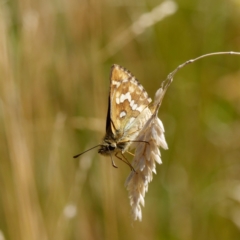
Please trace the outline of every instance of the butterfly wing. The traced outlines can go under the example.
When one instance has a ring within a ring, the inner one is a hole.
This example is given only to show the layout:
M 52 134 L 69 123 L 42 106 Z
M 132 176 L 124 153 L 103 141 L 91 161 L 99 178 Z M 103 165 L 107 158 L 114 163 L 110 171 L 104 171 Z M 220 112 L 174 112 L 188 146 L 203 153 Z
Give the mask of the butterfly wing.
M 107 119 L 106 128 L 108 135 L 111 134 L 113 138 L 119 141 L 125 141 L 131 138 L 140 128 L 138 120 L 143 112 L 144 112 L 151 101 L 147 93 L 143 87 L 133 75 L 127 70 L 120 66 L 116 64 L 112 66 L 110 77 L 110 87 L 109 102 Z

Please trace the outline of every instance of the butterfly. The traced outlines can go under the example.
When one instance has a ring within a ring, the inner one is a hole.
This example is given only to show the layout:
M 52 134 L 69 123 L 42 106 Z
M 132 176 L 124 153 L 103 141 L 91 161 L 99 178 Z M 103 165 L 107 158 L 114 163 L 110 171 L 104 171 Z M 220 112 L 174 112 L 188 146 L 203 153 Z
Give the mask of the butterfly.
M 130 166 L 131 170 L 135 171 L 133 167 L 123 155 L 128 149 L 133 142 L 143 142 L 145 141 L 138 140 L 137 137 L 148 117 L 150 112 L 149 105 L 152 100 L 148 96 L 147 92 L 135 77 L 126 69 L 116 64 L 111 67 L 110 78 L 110 88 L 108 102 L 108 108 L 106 122 L 106 132 L 102 143 L 78 155 L 74 156 L 75 159 L 82 154 L 96 147 L 100 147 L 98 151 L 100 154 L 111 157 L 112 165 L 117 168 L 112 158 L 113 153 L 118 158 Z

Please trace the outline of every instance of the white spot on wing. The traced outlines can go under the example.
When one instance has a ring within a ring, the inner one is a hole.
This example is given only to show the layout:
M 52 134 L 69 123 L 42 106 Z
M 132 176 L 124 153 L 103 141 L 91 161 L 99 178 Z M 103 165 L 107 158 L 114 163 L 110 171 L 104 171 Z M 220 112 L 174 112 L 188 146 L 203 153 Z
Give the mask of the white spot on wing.
M 116 103 L 119 104 L 120 102 L 119 98 L 117 96 L 116 101 Z
M 130 92 L 125 93 L 127 94 L 121 94 L 120 99 L 120 103 L 122 103 L 126 100 L 129 100 L 127 101 L 131 102 L 131 97 Z
M 124 111 L 123 110 L 120 114 L 120 118 L 122 118 L 126 116 L 126 112 Z
M 145 107 L 144 105 L 140 105 L 140 106 L 136 108 L 137 111 L 142 112 Z
M 137 108 L 138 105 L 137 104 L 133 104 L 132 106 L 132 110 L 138 109 Z
M 130 105 L 132 109 L 133 110 L 137 109 L 138 105 L 136 104 L 134 104 L 134 100 L 133 99 L 130 103 Z
M 120 82 L 118 81 L 112 80 L 112 85 L 116 85 L 117 89 L 120 85 Z

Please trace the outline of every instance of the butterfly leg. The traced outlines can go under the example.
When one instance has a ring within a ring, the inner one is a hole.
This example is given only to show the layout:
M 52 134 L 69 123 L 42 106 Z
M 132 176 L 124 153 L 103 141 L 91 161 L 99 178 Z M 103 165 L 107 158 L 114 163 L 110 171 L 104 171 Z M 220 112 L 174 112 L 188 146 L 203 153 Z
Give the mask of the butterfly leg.
M 123 154 L 121 153 L 121 156 L 124 158 L 119 157 L 118 154 L 119 153 L 121 152 L 118 152 L 115 154 L 116 157 L 125 163 L 130 167 L 130 169 L 136 173 L 136 172 L 134 168 L 131 164 L 132 163 L 128 163 L 130 162 L 125 158 Z
M 148 141 L 140 140 L 128 140 L 124 142 L 130 142 L 133 143 L 131 142 L 141 143 L 145 143 L 149 144 L 149 142 Z
M 113 161 L 112 155 L 110 155 L 111 157 L 112 166 L 115 168 L 119 168 L 115 165 L 114 159 Z
M 134 157 L 135 155 L 132 153 L 128 151 L 126 151 L 127 153 Z

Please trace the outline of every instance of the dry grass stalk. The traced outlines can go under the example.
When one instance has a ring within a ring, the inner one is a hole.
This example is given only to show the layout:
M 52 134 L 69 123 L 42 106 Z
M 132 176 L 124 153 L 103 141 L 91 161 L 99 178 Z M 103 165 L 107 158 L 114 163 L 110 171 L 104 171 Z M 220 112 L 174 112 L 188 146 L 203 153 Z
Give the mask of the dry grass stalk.
M 164 128 L 162 122 L 157 115 L 163 97 L 165 92 L 162 87 L 156 92 L 154 104 L 151 109 L 148 113 L 148 119 L 145 123 L 143 127 L 136 140 L 139 141 L 145 141 L 148 143 L 139 143 L 135 144 L 136 149 L 135 154 L 133 161 L 133 166 L 136 172 L 136 173 L 132 171 L 128 177 L 125 184 L 129 193 L 130 203 L 132 210 L 132 215 L 134 220 L 142 220 L 142 216 L 141 205 L 144 206 L 144 200 L 145 194 L 148 189 L 148 184 L 152 181 L 154 172 L 156 175 L 156 162 L 160 164 L 162 163 L 161 158 L 161 154 L 159 148 L 160 146 L 164 149 L 168 148 L 165 138 L 164 133 Z

